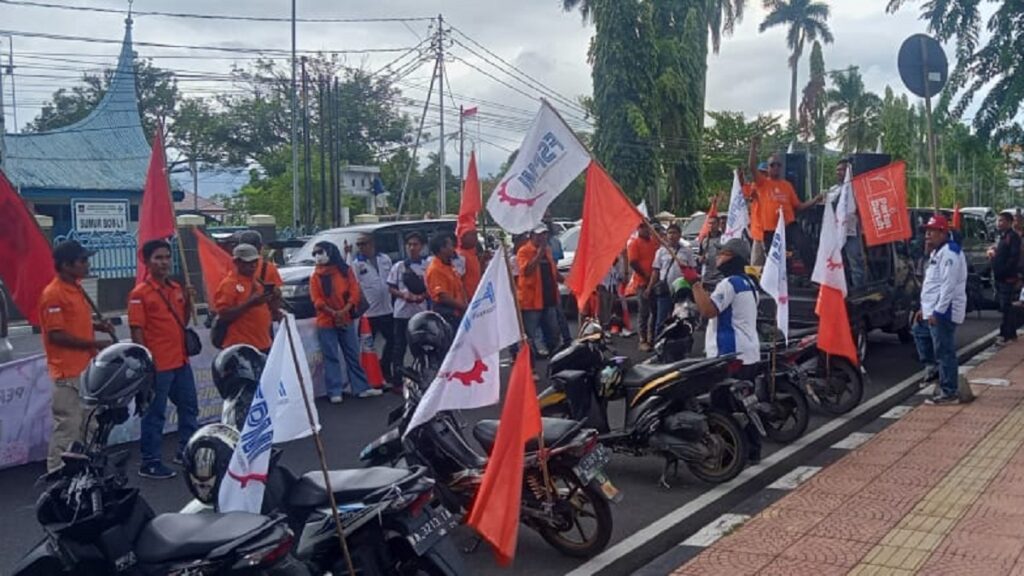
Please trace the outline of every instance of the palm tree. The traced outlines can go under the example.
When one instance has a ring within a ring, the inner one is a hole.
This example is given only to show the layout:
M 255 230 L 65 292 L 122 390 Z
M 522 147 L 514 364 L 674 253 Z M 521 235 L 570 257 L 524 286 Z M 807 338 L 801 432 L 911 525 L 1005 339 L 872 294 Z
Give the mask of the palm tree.
M 758 28 L 762 33 L 771 28 L 778 26 L 787 26 L 787 45 L 792 51 L 788 63 L 791 70 L 790 121 L 791 127 L 796 126 L 797 120 L 798 65 L 806 43 L 815 41 L 819 39 L 826 44 L 834 42 L 834 38 L 827 23 L 831 11 L 827 4 L 810 0 L 764 0 L 764 7 L 770 11 Z
M 845 72 L 832 73 L 833 88 L 829 89 L 827 95 L 829 105 L 826 113 L 830 122 L 837 123 L 836 139 L 841 145 L 844 153 L 874 149 L 881 131 L 881 117 L 882 99 L 876 94 L 866 91 L 861 75 L 855 68 Z

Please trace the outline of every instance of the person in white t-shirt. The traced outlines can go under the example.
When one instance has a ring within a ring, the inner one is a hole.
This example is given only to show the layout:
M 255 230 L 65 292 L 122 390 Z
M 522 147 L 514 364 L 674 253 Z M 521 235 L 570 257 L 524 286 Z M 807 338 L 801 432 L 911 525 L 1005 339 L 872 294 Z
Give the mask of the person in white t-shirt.
M 669 246 L 674 246 L 672 250 L 665 246 L 659 247 L 655 255 L 651 280 L 652 290 L 655 296 L 656 311 L 654 332 L 656 337 L 662 326 L 672 312 L 673 304 L 671 293 L 669 288 L 676 279 L 685 277 L 689 280 L 695 280 L 698 276 L 697 269 L 697 259 L 690 247 L 683 243 L 681 237 L 681 227 L 674 223 L 667 227 L 667 242 Z
M 407 329 L 409 320 L 417 313 L 428 310 L 428 297 L 424 274 L 430 259 L 423 256 L 423 249 L 425 245 L 425 238 L 418 232 L 412 232 L 405 237 L 405 251 L 407 258 L 394 263 L 387 278 L 387 282 L 391 295 L 394 299 L 393 309 L 392 364 L 391 372 L 393 384 L 399 384 L 407 346 Z
M 757 365 L 760 360 L 760 345 L 757 329 L 757 312 L 758 300 L 756 283 L 744 272 L 750 258 L 750 248 L 745 240 L 734 238 L 722 245 L 717 256 L 716 265 L 723 278 L 716 286 L 714 292 L 709 295 L 700 282 L 693 285 L 694 300 L 700 313 L 709 320 L 705 341 L 705 354 L 709 358 L 736 353 L 743 366 L 738 378 L 753 381 L 757 373 Z M 745 431 L 750 443 L 749 461 L 759 462 L 761 449 L 760 434 L 752 424 L 748 424 Z

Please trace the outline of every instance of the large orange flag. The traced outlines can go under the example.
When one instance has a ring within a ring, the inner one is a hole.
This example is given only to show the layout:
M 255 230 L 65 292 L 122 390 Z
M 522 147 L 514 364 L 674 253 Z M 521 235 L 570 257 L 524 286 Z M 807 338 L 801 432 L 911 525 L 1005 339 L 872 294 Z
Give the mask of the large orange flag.
M 710 206 L 705 216 L 705 219 L 700 230 L 696 241 L 699 243 L 710 234 L 711 225 L 718 217 L 717 205 L 718 197 L 717 195 L 712 198 Z
M 193 228 L 203 279 L 208 304 L 213 305 L 215 292 L 222 280 L 230 273 L 233 264 L 231 255 L 226 252 L 214 241 L 197 228 Z
M 146 274 L 146 268 L 142 256 L 142 247 L 146 242 L 156 239 L 167 239 L 176 235 L 176 226 L 166 166 L 162 130 L 162 126 L 158 126 L 157 134 L 154 139 L 139 216 L 136 283 L 142 282 Z
M 55 275 L 50 245 L 34 218 L 13 186 L 0 171 L 0 212 L 3 216 L 3 221 L 0 225 L 0 277 L 19 311 L 27 318 L 32 325 L 38 326 L 40 321 L 39 299 L 42 291 Z
M 487 463 L 481 485 L 467 519 L 467 524 L 472 527 L 493 546 L 499 565 L 509 565 L 514 556 L 517 542 L 526 443 L 541 434 L 542 429 L 539 406 L 536 397 L 536 387 L 529 347 L 521 346 L 509 380 L 509 384 L 493 449 Z
M 622 251 L 629 237 L 643 221 L 643 217 L 636 208 L 599 164 L 592 162 L 587 170 L 582 225 L 572 268 L 565 284 L 576 294 L 578 309 L 583 309 L 584 303 L 610 270 L 616 258 Z
M 846 358 L 854 365 L 859 365 L 859 357 L 852 336 L 845 298 L 839 289 L 828 285 L 821 285 L 816 306 L 816 312 L 820 319 L 818 329 L 818 348 L 830 355 L 836 355 Z
M 456 237 L 460 238 L 465 231 L 476 230 L 477 216 L 482 207 L 481 191 L 475 159 L 475 152 L 471 152 L 468 169 L 462 187 L 460 207 L 457 222 Z

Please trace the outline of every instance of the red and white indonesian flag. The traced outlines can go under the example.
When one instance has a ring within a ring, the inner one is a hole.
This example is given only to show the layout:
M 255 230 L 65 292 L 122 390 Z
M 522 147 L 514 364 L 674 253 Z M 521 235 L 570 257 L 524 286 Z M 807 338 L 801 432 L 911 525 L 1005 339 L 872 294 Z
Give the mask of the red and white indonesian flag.
M 519 324 L 516 311 L 515 295 L 512 291 L 504 249 L 500 248 L 491 260 L 458 328 L 452 344 L 435 378 L 424 395 L 411 419 L 406 433 L 431 419 L 440 411 L 469 409 L 496 404 L 499 399 L 500 383 L 499 351 L 520 339 Z
M 226 474 L 221 483 L 218 495 L 218 508 L 220 512 L 239 511 L 260 513 L 266 484 L 272 445 L 306 437 L 312 433 L 292 353 L 293 345 L 308 398 L 314 398 L 311 375 L 304 348 L 298 333 L 294 316 L 288 315 L 287 319 L 277 331 L 258 387 Z M 318 431 L 320 427 L 315 405 L 311 409 Z
M 544 100 L 519 150 L 516 160 L 501 179 L 487 202 L 487 210 L 501 227 L 512 233 L 525 233 L 540 224 L 548 207 L 589 164 L 591 160 L 590 154 L 550 105 Z
M 777 326 L 784 336 L 785 340 L 788 344 L 789 308 L 788 281 L 786 263 L 786 236 L 784 216 L 780 207 L 779 214 L 779 219 L 761 276 L 761 288 L 775 300 L 776 308 Z
M 721 238 L 722 243 L 734 238 L 742 238 L 744 233 L 748 228 L 750 224 L 750 216 L 747 204 L 742 192 L 742 186 L 739 179 L 738 173 L 734 172 L 734 179 L 731 191 L 728 211 L 726 228 Z

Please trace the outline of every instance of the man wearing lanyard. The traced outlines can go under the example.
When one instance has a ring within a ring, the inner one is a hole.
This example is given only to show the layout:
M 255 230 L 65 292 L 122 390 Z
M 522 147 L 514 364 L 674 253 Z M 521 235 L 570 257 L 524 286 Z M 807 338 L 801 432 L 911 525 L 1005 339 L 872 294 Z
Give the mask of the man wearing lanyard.
M 392 382 L 393 353 L 394 347 L 393 309 L 390 289 L 386 283 L 392 268 L 392 261 L 387 254 L 377 253 L 372 235 L 368 234 L 361 234 L 356 241 L 357 252 L 351 263 L 362 293 L 370 305 L 365 314 L 368 319 L 374 338 L 383 337 L 385 343 L 381 359 L 382 372 L 386 381 Z
M 673 222 L 667 229 L 667 240 L 672 249 L 662 246 L 657 250 L 654 261 L 650 287 L 655 299 L 656 309 L 654 333 L 656 337 L 663 324 L 672 312 L 673 304 L 670 288 L 675 280 L 686 275 L 690 281 L 695 281 L 699 277 L 696 271 L 696 258 L 691 249 L 682 243 L 681 236 L 681 227 Z
M 394 379 L 393 384 L 399 384 L 407 345 L 407 329 L 409 321 L 415 314 L 428 310 L 428 297 L 425 279 L 427 264 L 427 259 L 423 257 L 424 238 L 419 232 L 412 232 L 405 237 L 405 245 L 407 258 L 394 264 L 388 277 L 388 284 L 391 294 L 394 298 L 393 363 L 391 373 Z

